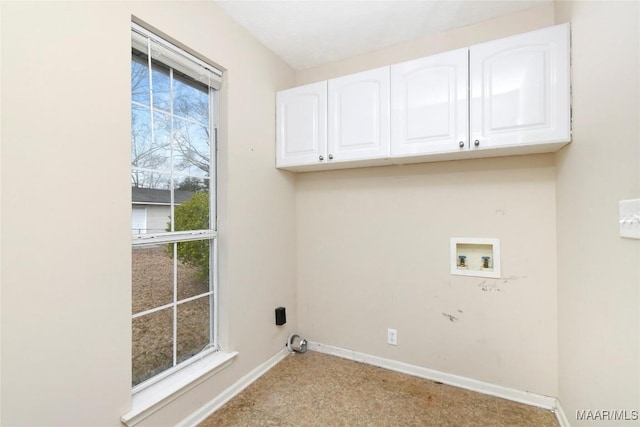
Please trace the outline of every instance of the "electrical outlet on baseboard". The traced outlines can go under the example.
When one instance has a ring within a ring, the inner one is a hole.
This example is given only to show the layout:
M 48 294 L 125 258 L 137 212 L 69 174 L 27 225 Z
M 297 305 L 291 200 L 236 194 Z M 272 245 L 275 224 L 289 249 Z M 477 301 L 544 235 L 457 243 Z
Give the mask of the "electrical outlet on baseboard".
M 397 345 L 397 330 L 395 329 L 391 329 L 389 328 L 387 332 L 387 344 L 392 345 Z

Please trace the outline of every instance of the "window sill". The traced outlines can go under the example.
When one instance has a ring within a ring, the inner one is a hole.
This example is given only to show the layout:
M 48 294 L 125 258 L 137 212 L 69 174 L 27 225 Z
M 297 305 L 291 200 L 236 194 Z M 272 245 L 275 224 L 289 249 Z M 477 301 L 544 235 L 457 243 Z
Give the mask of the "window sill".
M 130 411 L 121 417 L 121 421 L 128 426 L 134 426 L 163 407 L 210 377 L 221 371 L 232 363 L 238 352 L 223 352 L 219 351 L 206 356 L 198 360 L 150 386 L 135 393 L 132 399 L 132 407 Z

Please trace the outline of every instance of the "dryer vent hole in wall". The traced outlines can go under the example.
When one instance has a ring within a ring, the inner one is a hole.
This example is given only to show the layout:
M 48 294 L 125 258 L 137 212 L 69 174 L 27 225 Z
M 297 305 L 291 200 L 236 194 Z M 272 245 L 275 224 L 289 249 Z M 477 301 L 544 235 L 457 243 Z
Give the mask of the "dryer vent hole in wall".
M 308 343 L 306 339 L 302 339 L 298 334 L 292 334 L 288 337 L 286 346 L 290 353 L 304 353 L 307 351 L 307 347 Z

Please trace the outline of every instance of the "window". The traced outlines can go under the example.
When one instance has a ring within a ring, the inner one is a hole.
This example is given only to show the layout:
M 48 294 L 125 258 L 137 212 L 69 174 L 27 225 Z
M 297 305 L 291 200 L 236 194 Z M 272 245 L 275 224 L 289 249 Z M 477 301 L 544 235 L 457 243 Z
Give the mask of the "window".
M 220 71 L 138 26 L 132 25 L 131 96 L 132 273 L 132 384 L 137 391 L 175 372 L 197 354 L 217 351 L 216 320 L 216 124 L 217 90 L 220 84 Z

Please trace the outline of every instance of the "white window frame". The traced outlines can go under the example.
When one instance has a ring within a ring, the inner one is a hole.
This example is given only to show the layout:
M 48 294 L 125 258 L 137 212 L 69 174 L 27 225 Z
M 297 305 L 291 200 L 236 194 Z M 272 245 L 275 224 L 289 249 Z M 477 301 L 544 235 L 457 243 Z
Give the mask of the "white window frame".
M 205 230 L 179 231 L 160 233 L 132 234 L 132 248 L 152 245 L 200 240 L 208 240 L 210 244 L 210 287 L 208 292 L 177 301 L 175 295 L 173 301 L 167 305 L 132 314 L 132 319 L 170 307 L 176 307 L 183 303 L 206 297 L 210 298 L 210 341 L 209 348 L 176 365 L 174 350 L 174 366 L 136 385 L 132 390 L 132 409 L 120 419 L 129 427 L 137 424 L 181 394 L 185 392 L 231 364 L 237 353 L 225 351 L 220 347 L 218 333 L 219 323 L 217 227 L 216 201 L 217 195 L 217 132 L 218 126 L 217 107 L 218 101 L 217 92 L 220 88 L 222 79 L 221 71 L 157 36 L 136 23 L 132 23 L 132 47 L 140 51 L 141 39 L 147 43 L 147 55 L 168 66 L 171 70 L 175 69 L 208 85 L 210 106 L 209 111 L 211 157 L 209 166 L 210 228 Z M 174 215 L 174 202 L 171 206 L 172 222 Z M 177 338 L 174 324 L 174 347 Z M 153 101 L 149 105 L 153 116 Z M 145 171 L 142 167 L 135 170 Z M 193 64 L 197 65 L 194 72 Z

